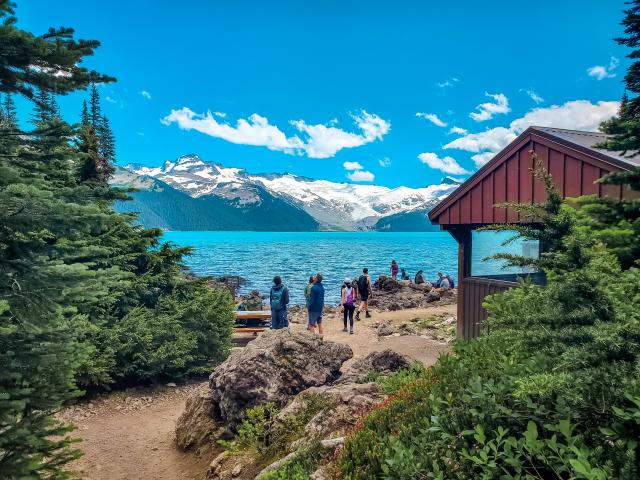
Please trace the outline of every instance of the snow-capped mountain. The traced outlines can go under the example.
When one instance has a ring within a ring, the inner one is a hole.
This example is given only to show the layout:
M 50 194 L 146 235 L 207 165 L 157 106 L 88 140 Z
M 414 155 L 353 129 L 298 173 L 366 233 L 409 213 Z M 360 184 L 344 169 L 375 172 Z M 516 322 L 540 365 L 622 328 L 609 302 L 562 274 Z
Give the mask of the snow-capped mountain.
M 125 166 L 126 172 L 138 177 L 136 183 L 143 184 L 153 178 L 195 199 L 216 197 L 237 208 L 246 209 L 261 205 L 267 196 L 272 196 L 304 211 L 318 223 L 320 230 L 357 230 L 380 229 L 380 219 L 412 212 L 414 218 L 418 212 L 423 212 L 426 221 L 426 213 L 460 184 L 459 180 L 447 177 L 440 184 L 417 188 L 400 187 L 390 188 L 382 186 L 332 182 L 307 178 L 289 174 L 251 174 L 242 169 L 224 167 L 219 164 L 204 161 L 197 155 L 180 156 L 175 162 L 166 161 L 161 167 L 150 167 L 134 164 Z M 118 180 L 114 183 L 133 183 L 130 177 L 127 182 Z

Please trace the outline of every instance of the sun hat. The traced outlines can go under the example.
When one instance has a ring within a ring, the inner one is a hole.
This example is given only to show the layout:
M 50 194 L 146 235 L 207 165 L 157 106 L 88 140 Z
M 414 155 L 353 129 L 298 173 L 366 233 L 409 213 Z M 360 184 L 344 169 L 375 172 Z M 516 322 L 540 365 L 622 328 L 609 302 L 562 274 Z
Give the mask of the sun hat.
M 344 283 L 351 283 L 352 281 L 353 280 L 349 278 L 345 278 L 344 281 Z

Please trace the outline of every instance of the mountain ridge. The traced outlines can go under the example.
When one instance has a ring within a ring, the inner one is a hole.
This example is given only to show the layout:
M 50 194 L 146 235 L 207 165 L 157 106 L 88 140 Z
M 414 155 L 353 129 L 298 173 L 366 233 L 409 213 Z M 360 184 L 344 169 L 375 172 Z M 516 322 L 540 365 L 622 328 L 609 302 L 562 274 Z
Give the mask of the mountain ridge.
M 420 188 L 400 187 L 393 188 L 376 185 L 320 180 L 287 173 L 252 174 L 241 168 L 224 167 L 221 163 L 203 161 L 198 155 L 188 154 L 154 168 L 134 163 L 118 168 L 111 183 L 140 190 L 131 196 L 142 211 L 154 212 L 154 222 L 163 215 L 159 210 L 171 210 L 161 193 L 171 188 L 192 200 L 171 193 L 166 195 L 183 204 L 192 204 L 192 208 L 199 211 L 205 203 L 212 210 L 199 215 L 221 216 L 231 209 L 243 217 L 249 217 L 245 223 L 230 221 L 234 226 L 222 224 L 220 230 L 236 229 L 249 230 L 255 229 L 253 223 L 259 223 L 260 231 L 269 220 L 263 218 L 250 220 L 256 214 L 265 215 L 265 203 L 285 212 L 297 228 L 317 230 L 369 230 L 398 231 L 394 225 L 410 225 L 410 230 L 433 230 L 426 216 L 428 211 L 457 187 L 462 181 L 446 176 L 441 183 Z M 282 230 L 283 220 L 276 215 L 274 229 Z M 146 225 L 153 219 L 141 213 L 141 222 Z M 165 224 L 183 224 L 176 219 L 166 218 Z M 120 207 L 130 212 L 136 205 Z M 153 201 L 164 205 L 154 207 Z M 152 191 L 156 194 L 143 193 Z M 168 211 L 164 215 L 171 215 Z

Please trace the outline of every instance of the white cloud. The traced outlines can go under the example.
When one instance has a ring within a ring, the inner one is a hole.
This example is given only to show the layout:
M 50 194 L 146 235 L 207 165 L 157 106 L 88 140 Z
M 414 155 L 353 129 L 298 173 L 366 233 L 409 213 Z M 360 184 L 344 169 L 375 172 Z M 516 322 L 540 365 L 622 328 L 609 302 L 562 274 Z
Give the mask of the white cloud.
M 436 114 L 430 113 L 417 112 L 415 117 L 423 118 L 440 127 L 446 127 L 447 123 L 441 120 Z
M 357 182 L 372 182 L 375 178 L 375 176 L 372 172 L 363 170 L 357 170 L 346 175 L 346 177 L 352 181 Z
M 437 83 L 436 85 L 440 88 L 444 88 L 453 86 L 455 82 L 456 83 L 459 82 L 459 79 L 455 77 L 453 77 L 449 80 L 446 80 L 442 82 Z
M 451 134 L 459 134 L 464 135 L 468 133 L 468 130 L 465 129 L 460 127 L 454 126 L 449 130 L 450 135 Z
M 345 148 L 357 147 L 380 139 L 390 131 L 390 123 L 374 114 L 370 114 L 363 110 L 360 114 L 351 115 L 362 134 L 351 133 L 333 126 L 328 126 L 323 124 L 309 125 L 302 120 L 292 121 L 292 125 L 306 136 L 301 148 L 310 158 L 325 158 L 332 157 L 339 151 Z
M 391 164 L 392 163 L 390 158 L 389 157 L 385 157 L 383 158 L 378 160 L 379 165 L 384 168 L 386 168 L 390 166 Z
M 490 102 L 482 103 L 476 107 L 477 112 L 472 112 L 468 115 L 477 122 L 485 121 L 491 119 L 494 115 L 510 113 L 510 109 L 508 105 L 508 99 L 505 95 L 500 93 L 496 94 L 491 94 L 485 91 L 485 95 L 491 98 L 495 101 L 494 103 Z
M 336 127 L 322 124 L 310 125 L 303 120 L 297 120 L 289 122 L 302 134 L 289 137 L 275 125 L 271 125 L 267 118 L 255 113 L 245 119 L 241 118 L 233 125 L 222 120 L 220 113 L 197 114 L 187 107 L 174 110 L 160 121 L 167 126 L 175 122 L 182 130 L 195 130 L 213 137 L 220 138 L 232 143 L 264 147 L 289 154 L 307 155 L 312 158 L 331 158 L 341 149 L 358 147 L 383 138 L 390 130 L 390 123 L 376 115 L 363 110 L 351 116 L 361 133 L 351 133 Z
M 436 169 L 449 174 L 466 174 L 470 173 L 460 166 L 456 160 L 451 157 L 447 156 L 443 158 L 438 157 L 436 153 L 426 152 L 418 155 L 419 160 L 423 163 L 434 169 Z
M 597 80 L 602 80 L 606 78 L 612 78 L 616 76 L 616 74 L 611 72 L 616 69 L 619 64 L 619 60 L 615 57 L 611 56 L 609 66 L 597 65 L 591 67 L 587 69 L 588 76 L 592 76 L 597 78 Z
M 109 96 L 106 96 L 105 99 L 107 102 L 115 104 L 117 103 L 117 100 L 116 100 Z
M 599 124 L 617 114 L 620 102 L 614 101 L 600 101 L 594 104 L 587 100 L 569 101 L 562 105 L 535 108 L 527 113 L 523 117 L 513 120 L 508 127 L 498 127 L 475 133 L 469 133 L 447 144 L 442 148 L 449 149 L 456 149 L 476 153 L 472 158 L 478 166 L 484 164 L 494 155 L 505 147 L 527 128 L 531 126 L 541 126 L 590 131 L 597 131 Z
M 543 98 L 539 95 L 535 91 L 531 89 L 527 89 L 527 90 L 522 89 L 521 92 L 524 92 L 537 104 L 544 102 L 544 98 Z
M 143 90 L 140 92 L 143 97 L 147 99 L 151 99 L 152 98 L 150 93 L 148 91 L 144 90 Z
M 349 171 L 358 170 L 362 170 L 363 166 L 358 162 L 353 162 L 347 161 L 343 163 L 343 165 L 344 169 Z

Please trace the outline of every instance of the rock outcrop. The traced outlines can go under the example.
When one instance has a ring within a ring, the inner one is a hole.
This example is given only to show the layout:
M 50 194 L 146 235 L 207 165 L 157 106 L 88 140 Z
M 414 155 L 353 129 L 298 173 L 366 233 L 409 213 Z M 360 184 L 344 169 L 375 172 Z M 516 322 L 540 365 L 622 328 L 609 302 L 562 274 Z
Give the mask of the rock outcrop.
M 388 349 L 386 350 L 373 352 L 362 358 L 354 362 L 337 383 L 362 382 L 370 373 L 387 374 L 392 373 L 407 368 L 411 365 L 412 361 L 409 357 Z
M 213 396 L 210 388 L 207 382 L 204 382 L 187 398 L 184 411 L 179 418 L 176 425 L 176 440 L 179 447 L 185 450 L 194 447 L 198 447 L 207 443 L 214 433 L 221 428 L 213 419 Z
M 336 379 L 339 375 L 342 364 L 353 356 L 352 349 L 347 345 L 326 341 L 320 336 L 307 332 L 292 333 L 289 329 L 266 331 L 241 350 L 237 350 L 211 374 L 210 381 L 215 417 L 233 428 L 242 421 L 246 409 L 270 402 L 278 406 L 283 406 L 295 395 L 310 387 L 323 385 Z
M 425 307 L 432 304 L 438 305 L 455 303 L 457 300 L 457 293 L 456 289 L 445 291 L 441 289 L 432 288 L 430 283 L 421 284 L 417 285 L 408 281 L 397 281 L 383 275 L 382 274 L 374 284 L 374 294 L 369 301 L 370 306 L 381 311 L 394 311 L 398 310 Z
M 326 341 L 320 336 L 307 332 L 293 332 L 285 329 L 265 332 L 241 350 L 237 350 L 213 371 L 208 382 L 199 387 L 187 400 L 185 410 L 177 422 L 176 435 L 178 446 L 184 449 L 197 448 L 208 441 L 214 433 L 219 436 L 233 432 L 244 417 L 246 409 L 270 402 L 280 407 L 284 406 L 298 393 L 311 387 L 322 386 L 339 378 L 341 365 L 354 355 L 349 345 Z

